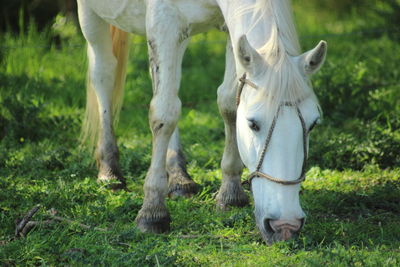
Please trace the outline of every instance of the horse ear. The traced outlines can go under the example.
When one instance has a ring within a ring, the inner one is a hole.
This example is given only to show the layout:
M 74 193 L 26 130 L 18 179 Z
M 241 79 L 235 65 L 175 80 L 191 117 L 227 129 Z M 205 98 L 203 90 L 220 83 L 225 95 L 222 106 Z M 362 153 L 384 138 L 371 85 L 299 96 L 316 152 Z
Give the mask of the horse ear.
M 262 57 L 261 56 L 250 44 L 247 39 L 246 35 L 242 35 L 239 40 L 238 43 L 238 56 L 241 64 L 245 69 L 248 72 L 254 75 L 256 74 L 258 69 L 261 69 L 260 65 L 263 61 Z
M 305 74 L 310 75 L 314 74 L 315 73 L 320 69 L 323 64 L 324 63 L 327 51 L 327 43 L 324 41 L 320 41 L 318 45 L 313 49 L 307 52 L 306 52 L 300 56 L 300 63 L 303 70 Z

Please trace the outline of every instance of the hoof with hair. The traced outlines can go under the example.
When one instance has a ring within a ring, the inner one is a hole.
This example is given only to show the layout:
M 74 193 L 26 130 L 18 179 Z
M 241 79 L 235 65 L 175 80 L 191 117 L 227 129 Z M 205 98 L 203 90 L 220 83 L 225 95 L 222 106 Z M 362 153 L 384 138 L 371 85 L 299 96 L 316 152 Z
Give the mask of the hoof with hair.
M 111 171 L 103 172 L 105 171 L 100 171 L 97 180 L 98 183 L 103 186 L 112 190 L 117 190 L 126 189 L 126 181 L 124 177 L 118 172 L 114 173 Z
M 173 198 L 180 197 L 184 197 L 189 198 L 196 194 L 198 192 L 199 188 L 198 184 L 197 184 L 193 181 L 188 181 L 184 183 L 182 183 L 170 184 L 169 187 L 168 197 Z
M 136 217 L 135 221 L 139 230 L 146 233 L 154 233 L 158 234 L 168 232 L 170 229 L 170 225 L 171 219 L 169 214 L 165 206 L 155 207 L 151 208 L 149 207 L 141 209 Z
M 189 198 L 196 194 L 199 190 L 199 185 L 195 183 L 187 173 L 180 170 L 180 171 L 171 172 L 170 170 L 169 175 L 169 186 L 168 197 L 172 198 L 181 197 L 185 197 Z
M 244 191 L 240 183 L 231 182 L 227 182 L 222 184 L 218 194 L 217 195 L 216 199 L 217 203 L 217 209 L 222 210 L 222 211 L 229 210 L 229 207 L 241 207 L 245 206 L 249 204 L 249 199 L 247 195 Z

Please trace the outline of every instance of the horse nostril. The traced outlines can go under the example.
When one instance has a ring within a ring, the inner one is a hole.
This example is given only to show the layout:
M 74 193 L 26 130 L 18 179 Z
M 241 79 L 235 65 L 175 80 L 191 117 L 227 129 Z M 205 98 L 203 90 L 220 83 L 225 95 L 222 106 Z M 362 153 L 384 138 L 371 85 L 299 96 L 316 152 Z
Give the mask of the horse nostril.
M 268 232 L 272 233 L 276 231 L 271 227 L 271 223 L 269 223 L 273 220 L 271 219 L 268 218 L 264 219 L 264 229 Z
M 290 239 L 294 237 L 299 233 L 305 222 L 305 218 L 288 220 L 278 219 L 265 218 L 263 221 L 263 227 L 259 225 L 264 238 L 265 237 L 268 244 L 271 244 L 276 241 L 285 241 Z
M 274 232 L 290 231 L 291 233 L 295 233 L 299 232 L 304 223 L 304 220 L 302 219 L 296 219 L 294 220 L 269 220 L 270 229 Z
M 300 219 L 301 223 L 301 225 L 299 229 L 299 232 L 302 228 L 303 229 L 305 222 L 305 217 L 304 217 Z

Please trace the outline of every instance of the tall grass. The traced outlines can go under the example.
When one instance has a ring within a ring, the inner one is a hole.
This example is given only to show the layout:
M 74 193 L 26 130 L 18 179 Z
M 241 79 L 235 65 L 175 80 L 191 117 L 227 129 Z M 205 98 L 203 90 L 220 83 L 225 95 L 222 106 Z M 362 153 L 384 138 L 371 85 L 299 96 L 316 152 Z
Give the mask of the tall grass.
M 8 32 L 0 37 L 0 264 L 5 265 L 113 265 L 117 266 L 192 265 L 284 266 L 291 265 L 321 266 L 398 266 L 400 262 L 398 250 L 400 245 L 399 216 L 400 211 L 399 128 L 399 80 L 400 47 L 389 35 L 371 36 L 360 33 L 347 36 L 348 31 L 359 32 L 361 18 L 352 13 L 342 16 L 295 1 L 295 11 L 304 50 L 312 48 L 320 39 L 327 39 L 329 46 L 327 63 L 312 80 L 325 114 L 324 122 L 312 133 L 310 147 L 310 168 L 302 188 L 301 201 L 308 216 L 304 231 L 297 240 L 266 247 L 255 228 L 251 206 L 223 213 L 215 212 L 213 197 L 219 186 L 221 177 L 219 165 L 224 143 L 223 125 L 216 103 L 216 89 L 223 77 L 225 36 L 217 31 L 194 37 L 183 63 L 183 76 L 180 94 L 183 105 L 182 117 L 179 123 L 189 172 L 202 187 L 198 195 L 191 199 L 168 200 L 167 204 L 172 216 L 172 232 L 164 235 L 141 234 L 135 227 L 133 221 L 142 203 L 142 185 L 151 157 L 151 135 L 148 125 L 148 107 L 151 97 L 151 83 L 148 73 L 147 52 L 144 37 L 132 36 L 125 100 L 117 133 L 121 155 L 121 166 L 131 192 L 110 192 L 95 183 L 96 172 L 90 154 L 78 151 L 77 141 L 85 99 L 86 58 L 84 41 L 79 33 L 69 34 L 72 28 L 58 20 L 54 27 L 39 33 L 33 24 L 20 36 Z M 37 227 L 25 238 L 12 240 L 16 219 L 21 217 L 35 204 L 43 205 L 34 220 L 47 220 L 46 209 L 56 208 L 60 215 L 86 224 L 111 229 L 106 233 L 82 229 L 74 224 L 57 224 Z

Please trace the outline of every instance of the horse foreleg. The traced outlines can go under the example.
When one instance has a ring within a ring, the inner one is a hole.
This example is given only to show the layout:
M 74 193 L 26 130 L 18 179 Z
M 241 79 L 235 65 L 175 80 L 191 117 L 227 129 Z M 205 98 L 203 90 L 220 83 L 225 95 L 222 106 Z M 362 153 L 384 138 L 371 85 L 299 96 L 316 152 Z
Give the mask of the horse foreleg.
M 226 48 L 226 62 L 224 80 L 218 89 L 218 104 L 220 113 L 223 118 L 225 126 L 225 146 L 223 156 L 221 163 L 222 175 L 222 182 L 217 197 L 217 207 L 218 207 L 224 210 L 229 206 L 243 206 L 248 204 L 249 200 L 241 185 L 241 177 L 243 166 L 238 150 L 236 136 L 236 100 L 235 102 L 237 84 L 234 58 L 231 44 L 229 39 Z
M 108 24 L 100 18 L 88 7 L 86 7 L 82 1 L 78 1 L 79 9 L 79 18 L 82 31 L 84 36 L 88 43 L 89 73 L 88 103 L 93 103 L 87 105 L 87 119 L 86 123 L 91 123 L 97 129 L 91 129 L 90 134 L 98 134 L 98 141 L 96 151 L 96 159 L 99 170 L 98 179 L 99 182 L 105 182 L 114 189 L 125 187 L 125 180 L 122 176 L 118 162 L 118 149 L 114 135 L 112 123 L 112 94 L 115 78 L 115 72 L 117 63 L 112 51 L 112 40 Z M 95 111 L 97 108 L 98 114 Z
M 198 185 L 192 180 L 186 169 L 186 161 L 181 147 L 178 127 L 176 127 L 174 132 L 171 137 L 168 148 L 167 155 L 168 186 L 169 190 L 168 195 L 171 197 L 175 197 L 179 196 L 190 197 L 198 192 Z
M 150 104 L 150 108 L 149 121 L 153 137 L 152 144 L 152 160 L 144 184 L 144 198 L 143 205 L 137 216 L 136 221 L 138 228 L 142 231 L 159 233 L 169 230 L 170 218 L 168 211 L 165 204 L 165 200 L 168 190 L 166 164 L 166 157 L 170 138 L 176 128 L 181 109 L 181 103 L 178 97 L 178 92 L 181 74 L 181 64 L 184 52 L 188 44 L 187 33 L 187 26 L 179 15 L 179 11 L 165 1 L 154 0 L 147 2 L 146 24 L 147 32 L 150 67 L 153 85 L 153 97 Z

